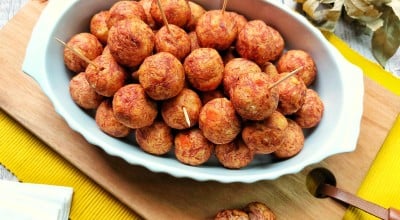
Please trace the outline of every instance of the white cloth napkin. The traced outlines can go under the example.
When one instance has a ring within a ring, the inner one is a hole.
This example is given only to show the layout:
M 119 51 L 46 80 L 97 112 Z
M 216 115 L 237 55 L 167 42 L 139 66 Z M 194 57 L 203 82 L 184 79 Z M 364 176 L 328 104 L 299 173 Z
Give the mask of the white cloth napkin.
M 70 211 L 73 192 L 73 189 L 70 187 L 50 185 L 41 184 L 23 183 L 11 181 L 0 180 L 0 219 L 25 220 L 68 220 Z

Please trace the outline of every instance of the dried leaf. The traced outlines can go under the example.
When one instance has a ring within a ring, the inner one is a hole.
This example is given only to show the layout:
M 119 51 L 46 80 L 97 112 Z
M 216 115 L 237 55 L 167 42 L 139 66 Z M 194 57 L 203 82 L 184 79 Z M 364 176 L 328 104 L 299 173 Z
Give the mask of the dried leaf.
M 382 18 L 384 22 L 384 25 L 373 33 L 371 44 L 372 44 L 372 52 L 377 61 L 384 67 L 389 58 L 393 56 L 393 55 L 399 47 L 400 43 L 400 22 L 399 18 L 395 14 L 391 7 L 385 7 L 384 14 L 383 12 Z
M 369 22 L 375 20 L 381 16 L 381 12 L 374 5 L 362 0 L 345 0 L 344 2 L 344 6 L 348 16 L 352 18 L 363 22 Z
M 333 1 L 333 5 L 331 0 L 306 0 L 303 4 L 303 10 L 312 21 L 313 21 L 314 25 L 323 30 L 330 31 L 334 31 L 336 24 L 340 17 L 343 5 L 344 0 L 339 0 Z

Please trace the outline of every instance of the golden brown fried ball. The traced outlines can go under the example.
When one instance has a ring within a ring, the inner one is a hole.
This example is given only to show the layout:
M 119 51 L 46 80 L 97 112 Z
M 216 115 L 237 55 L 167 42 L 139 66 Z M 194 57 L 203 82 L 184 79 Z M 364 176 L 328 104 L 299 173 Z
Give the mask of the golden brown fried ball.
M 217 89 L 218 90 L 215 90 L 203 92 L 200 94 L 202 103 L 203 103 L 203 105 L 208 102 L 216 98 L 223 98 L 225 97 L 222 91 L 221 91 Z
M 239 169 L 245 167 L 249 164 L 250 164 L 253 159 L 254 155 L 253 151 L 239 138 L 229 143 L 225 144 L 216 145 L 215 150 L 215 154 L 218 160 L 224 167 L 232 169 Z
M 186 58 L 184 62 L 184 67 L 187 79 L 192 86 L 197 89 L 201 91 L 208 91 L 215 90 L 220 84 L 223 78 L 224 65 L 221 57 L 218 52 L 212 48 L 200 48 L 191 52 Z
M 284 134 L 283 142 L 282 142 L 280 147 L 273 153 L 275 157 L 282 159 L 293 157 L 301 151 L 304 145 L 304 134 L 300 126 L 294 121 L 290 119 L 287 119 L 288 123 L 288 126 Z
M 196 27 L 196 33 L 201 47 L 215 48 L 217 50 L 225 50 L 229 48 L 236 39 L 238 34 L 236 23 L 231 17 L 229 13 L 225 13 L 221 10 L 211 10 L 203 14 L 198 20 Z
M 288 126 L 288 122 L 284 115 L 283 115 L 276 110 L 271 116 L 264 120 L 260 121 L 248 122 L 244 127 L 242 131 L 242 138 L 245 144 L 257 154 L 268 154 L 273 152 L 277 150 L 280 146 L 283 140 L 284 134 Z
M 302 50 L 288 50 L 287 52 L 282 55 L 279 59 L 277 63 L 277 68 L 279 72 L 290 72 L 300 67 L 303 67 L 303 69 L 299 71 L 296 75 L 299 79 L 303 80 L 306 86 L 307 86 L 311 85 L 314 81 L 316 77 L 317 73 L 317 68 L 315 63 L 311 55 L 306 52 Z
M 90 33 L 97 37 L 100 42 L 104 45 L 107 44 L 107 41 L 109 29 L 107 25 L 107 21 L 109 17 L 109 11 L 100 11 L 93 16 L 90 22 Z
M 260 20 L 255 20 L 247 22 L 247 23 L 239 34 L 236 43 L 236 49 L 241 56 L 241 57 L 249 59 L 255 61 L 258 65 L 263 66 L 267 62 L 276 60 L 282 53 L 284 48 L 284 41 L 282 37 L 278 31 L 271 27 L 265 24 L 265 22 Z
M 279 99 L 279 95 L 278 91 L 276 87 L 269 88 L 272 82 L 272 79 L 262 72 L 253 72 L 253 73 L 241 76 L 236 83 L 231 89 L 230 94 L 231 101 L 236 111 L 242 118 L 250 120 L 262 120 L 268 118 L 277 108 Z
M 181 162 L 185 164 L 196 166 L 204 163 L 209 160 L 212 154 L 214 149 L 214 145 L 205 138 L 200 129 L 194 127 L 193 129 L 181 131 L 176 135 L 174 140 L 175 148 L 175 155 L 177 159 Z
M 195 51 L 193 50 L 200 48 L 198 41 L 196 32 L 194 31 L 192 31 L 188 33 L 189 39 L 190 39 L 191 51 Z
M 111 54 L 107 45 L 102 54 L 92 61 L 96 66 L 90 64 L 86 69 L 86 78 L 89 83 L 94 89 L 97 93 L 104 96 L 109 97 L 113 96 L 115 92 L 123 86 L 124 86 L 127 78 L 127 73 L 124 68 L 119 65 Z
M 119 22 L 111 28 L 109 32 L 108 43 L 111 53 L 118 63 L 130 67 L 135 67 L 141 64 L 144 59 L 152 54 L 154 46 L 154 36 L 153 32 L 149 26 L 141 20 L 136 18 L 130 19 Z
M 224 68 L 223 85 L 224 89 L 224 94 L 229 95 L 232 88 L 237 82 L 239 78 L 243 75 L 247 75 L 252 73 L 255 72 L 261 72 L 261 70 L 259 66 L 255 63 L 254 62 L 244 58 L 235 58 L 226 63 L 226 64 Z
M 90 60 L 92 60 L 99 56 L 103 52 L 103 47 L 99 40 L 93 34 L 87 33 L 80 33 L 73 36 L 67 43 L 68 46 L 72 48 L 83 56 Z M 88 64 L 88 63 L 82 59 L 67 47 L 64 47 L 64 61 L 67 68 L 75 73 L 84 72 Z
M 171 128 L 162 121 L 155 121 L 152 125 L 141 128 L 135 129 L 135 138 L 141 149 L 148 153 L 156 155 L 162 155 L 168 153 L 172 148 L 174 139 Z
M 157 115 L 157 104 L 149 98 L 147 96 L 144 90 L 140 84 L 128 84 L 123 87 L 116 92 L 113 99 L 113 111 L 115 116 L 117 120 L 126 126 L 134 129 L 149 126 L 153 123 Z
M 248 20 L 242 15 L 238 13 L 234 12 L 228 12 L 231 17 L 231 19 L 232 19 L 236 22 L 237 30 L 238 28 L 238 33 L 240 33 L 240 32 L 244 27 L 247 24 Z
M 169 53 L 165 52 L 161 52 L 154 55 L 147 57 L 144 61 L 140 67 L 138 71 L 139 77 L 139 82 L 143 87 L 148 96 L 155 100 L 163 100 L 168 99 L 174 97 L 180 93 L 184 86 L 185 80 L 185 74 L 183 66 L 179 60 L 173 55 Z
M 200 112 L 199 119 L 199 126 L 203 133 L 206 138 L 215 144 L 226 144 L 234 140 L 241 131 L 241 123 L 240 119 L 236 113 L 234 108 L 232 104 L 228 99 L 224 98 L 216 98 L 206 103 L 203 107 Z
M 192 127 L 198 123 L 200 110 L 202 106 L 201 101 L 197 93 L 190 89 L 184 88 L 178 95 L 171 99 L 166 100 L 162 103 L 161 110 L 162 117 L 167 125 L 175 129 L 184 129 Z M 186 120 L 184 111 L 186 110 L 190 123 L 190 127 Z
M 71 97 L 76 104 L 85 109 L 95 109 L 99 106 L 103 99 L 103 96 L 99 95 L 89 84 L 86 79 L 86 74 L 85 72 L 81 72 L 73 77 L 70 81 L 69 85 L 69 89 Z
M 307 88 L 302 80 L 299 80 L 296 76 L 292 76 L 280 83 L 276 86 L 279 92 L 279 98 L 278 111 L 285 115 L 289 115 L 294 113 L 300 109 L 303 104 L 305 100 L 305 96 Z M 290 74 L 288 73 L 283 73 L 279 75 L 283 78 L 286 74 Z
M 142 6 L 139 2 L 135 1 L 117 1 L 117 2 L 113 4 L 109 10 L 109 19 L 107 20 L 107 24 L 108 28 L 110 28 L 118 23 L 119 21 L 131 19 L 132 18 L 136 18 L 141 20 L 145 22 L 147 22 L 147 17 L 145 12 Z
M 200 5 L 191 1 L 188 1 L 189 6 L 191 11 L 191 17 L 188 22 L 186 26 L 186 29 L 189 31 L 194 31 L 196 27 L 198 19 L 207 11 Z
M 143 8 L 146 15 L 147 24 L 153 29 L 157 27 L 155 22 L 153 18 L 150 13 L 151 7 L 153 0 L 140 0 L 139 3 Z
M 183 60 L 191 51 L 191 42 L 189 37 L 187 33 L 181 28 L 175 25 L 171 24 L 170 25 L 161 27 L 155 35 L 155 46 L 156 52 L 168 52 L 176 56 L 179 60 Z
M 182 28 L 184 28 L 190 19 L 191 17 L 191 10 L 187 0 L 160 0 L 160 2 L 166 18 L 169 24 L 173 24 L 178 26 Z M 153 0 L 150 11 L 151 14 L 156 23 L 161 27 L 164 23 L 162 16 L 161 11 L 156 0 Z
M 300 127 L 305 128 L 310 128 L 314 127 L 319 123 L 322 118 L 324 110 L 324 105 L 317 92 L 311 89 L 307 89 L 304 103 L 300 109 L 293 115 L 294 121 L 298 123 Z
M 226 209 L 218 212 L 214 218 L 214 220 L 249 220 L 249 216 L 248 215 L 245 211 L 237 209 Z
M 254 220 L 275 220 L 276 218 L 275 214 L 272 211 L 272 210 L 263 203 L 259 202 L 252 202 L 248 204 L 244 209 L 248 214 L 249 215 L 249 219 Z
M 96 112 L 95 119 L 96 123 L 102 131 L 114 137 L 118 137 L 119 138 L 128 136 L 131 130 L 131 129 L 119 122 L 114 116 L 111 100 L 104 100 L 97 109 Z

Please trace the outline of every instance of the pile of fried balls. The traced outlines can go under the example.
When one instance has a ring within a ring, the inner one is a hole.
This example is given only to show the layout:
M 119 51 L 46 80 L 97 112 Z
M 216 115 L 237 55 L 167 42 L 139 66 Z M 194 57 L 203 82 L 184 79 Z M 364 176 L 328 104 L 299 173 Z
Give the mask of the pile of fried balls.
M 156 0 L 117 1 L 109 9 L 100 11 L 92 16 L 88 32 L 77 33 L 68 40 L 64 52 L 64 63 L 73 74 L 69 87 L 71 97 L 78 106 L 85 110 L 93 110 L 98 127 L 108 135 L 118 138 L 123 138 L 134 133 L 138 145 L 143 151 L 155 155 L 164 155 L 173 151 L 177 160 L 184 164 L 196 166 L 206 163 L 214 154 L 222 166 L 231 169 L 240 169 L 250 164 L 256 155 L 270 155 L 279 160 L 292 157 L 299 153 L 304 145 L 304 129 L 315 127 L 323 117 L 324 105 L 317 92 L 310 87 L 317 77 L 317 67 L 312 57 L 305 51 L 298 49 L 285 49 L 285 41 L 279 32 L 262 20 L 249 20 L 243 15 L 228 10 L 206 10 L 199 4 L 185 0 Z M 298 68 L 302 68 L 297 74 L 272 87 L 275 82 Z M 90 63 L 79 57 L 77 53 L 89 59 Z

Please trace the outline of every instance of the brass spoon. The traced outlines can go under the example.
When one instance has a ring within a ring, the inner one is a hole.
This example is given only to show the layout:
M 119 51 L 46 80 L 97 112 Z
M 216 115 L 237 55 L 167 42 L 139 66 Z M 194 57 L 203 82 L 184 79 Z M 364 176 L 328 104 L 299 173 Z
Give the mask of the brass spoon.
M 321 198 L 330 197 L 360 209 L 370 214 L 382 219 L 387 220 L 400 220 L 400 211 L 393 208 L 387 209 L 371 202 L 367 201 L 363 199 L 336 187 L 336 180 L 334 176 L 328 169 L 324 168 L 316 168 L 311 171 L 307 176 L 306 181 L 306 185 L 310 193 L 316 197 Z

